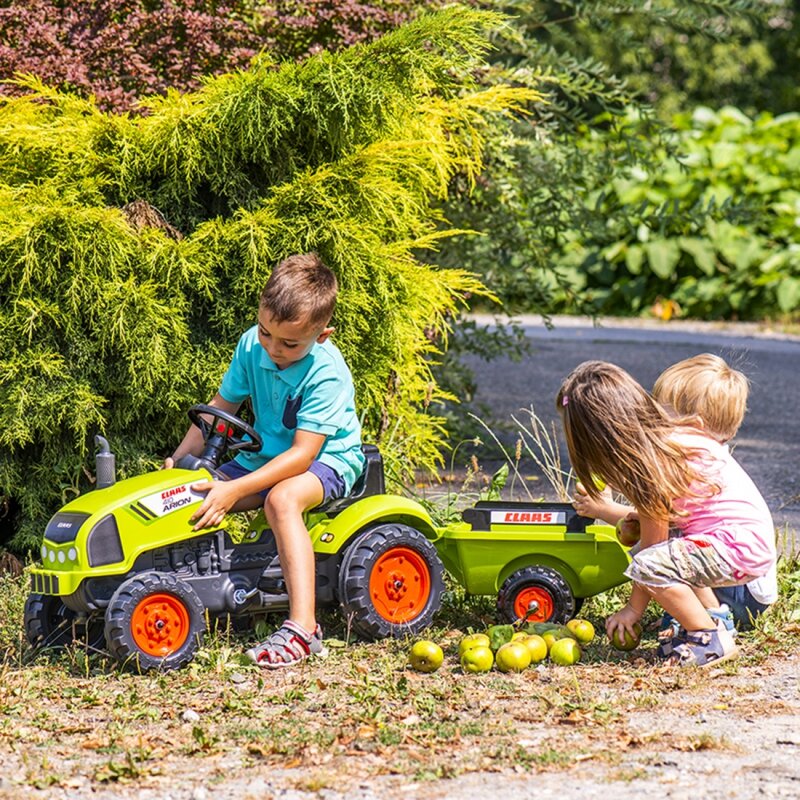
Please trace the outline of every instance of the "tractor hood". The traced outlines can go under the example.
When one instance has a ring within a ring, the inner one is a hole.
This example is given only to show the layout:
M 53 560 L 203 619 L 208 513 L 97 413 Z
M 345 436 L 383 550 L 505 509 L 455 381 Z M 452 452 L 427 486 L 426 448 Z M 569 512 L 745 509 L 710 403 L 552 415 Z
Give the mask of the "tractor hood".
M 190 517 L 203 498 L 202 494 L 193 492 L 190 485 L 213 478 L 206 470 L 171 469 L 158 471 L 116 482 L 111 486 L 85 494 L 67 504 L 51 518 L 45 531 L 41 550 L 42 566 L 32 572 L 51 576 L 41 584 L 43 593 L 70 594 L 84 578 L 127 573 L 141 552 L 203 534 L 193 532 Z
M 183 506 L 187 506 L 201 501 L 204 495 L 190 491 L 189 485 L 214 478 L 205 470 L 168 469 L 144 474 L 119 481 L 106 488 L 98 489 L 80 496 L 64 506 L 59 513 L 96 514 L 110 513 L 119 509 L 128 508 L 135 514 L 138 508 L 147 517 L 161 517 Z

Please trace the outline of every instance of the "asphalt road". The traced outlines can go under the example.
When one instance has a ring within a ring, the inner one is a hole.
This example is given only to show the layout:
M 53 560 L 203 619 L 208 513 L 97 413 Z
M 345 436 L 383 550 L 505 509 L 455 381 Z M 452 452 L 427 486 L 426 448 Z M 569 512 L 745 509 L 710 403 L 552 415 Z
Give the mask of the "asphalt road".
M 767 501 L 779 531 L 786 526 L 797 535 L 800 530 L 800 444 L 800 336 L 782 336 L 760 332 L 752 326 L 732 325 L 721 328 L 707 324 L 668 323 L 643 327 L 606 320 L 599 328 L 584 320 L 555 318 L 550 330 L 537 318 L 522 318 L 531 353 L 521 362 L 500 358 L 487 363 L 472 357 L 464 359 L 475 371 L 478 388 L 476 401 L 490 409 L 492 423 L 506 429 L 512 415 L 520 419 L 520 411 L 532 407 L 544 422 L 557 418 L 553 402 L 562 379 L 579 363 L 593 358 L 620 364 L 648 389 L 663 369 L 680 360 L 704 352 L 716 353 L 745 373 L 752 382 L 748 412 L 734 443 L 735 456 L 753 479 Z M 511 437 L 507 431 L 501 438 Z

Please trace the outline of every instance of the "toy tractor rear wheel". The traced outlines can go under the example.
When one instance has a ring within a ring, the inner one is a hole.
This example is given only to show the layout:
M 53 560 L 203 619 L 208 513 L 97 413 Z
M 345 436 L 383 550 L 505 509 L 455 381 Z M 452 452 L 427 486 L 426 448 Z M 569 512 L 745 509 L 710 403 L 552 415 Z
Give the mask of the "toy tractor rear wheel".
M 574 616 L 575 610 L 575 599 L 568 583 L 559 572 L 551 568 L 542 566 L 529 566 L 514 572 L 502 585 L 498 594 L 497 607 L 499 614 L 506 620 L 512 623 L 525 618 L 530 622 L 545 622 L 564 623 Z
M 340 568 L 338 592 L 343 611 L 356 633 L 370 640 L 414 634 L 428 626 L 439 609 L 444 588 L 443 567 L 435 548 L 421 532 L 407 525 L 399 523 L 382 523 L 366 529 L 346 551 Z
M 155 669 L 165 671 L 182 667 L 192 659 L 198 648 L 206 629 L 204 606 L 194 589 L 185 582 L 168 573 L 149 572 L 132 577 L 120 585 L 110 600 L 106 613 L 105 634 L 108 649 L 119 662 L 144 671 Z
M 102 628 L 96 618 L 82 619 L 72 610 L 67 607 L 59 596 L 32 593 L 27 596 L 24 611 L 24 627 L 27 639 L 31 646 L 38 648 L 57 648 L 64 647 L 73 643 L 80 644 L 96 649 L 103 647 L 104 642 Z

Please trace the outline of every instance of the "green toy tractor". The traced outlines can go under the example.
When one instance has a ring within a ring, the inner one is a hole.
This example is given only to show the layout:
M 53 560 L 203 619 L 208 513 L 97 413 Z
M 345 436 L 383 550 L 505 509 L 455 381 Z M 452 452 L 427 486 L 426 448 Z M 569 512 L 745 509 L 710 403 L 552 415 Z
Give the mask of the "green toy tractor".
M 191 489 L 193 484 L 218 477 L 216 470 L 225 456 L 238 450 L 261 449 L 257 432 L 239 418 L 202 404 L 189 410 L 190 420 L 202 430 L 205 446 L 201 456 L 184 456 L 175 467 L 116 482 L 113 456 L 106 441 L 98 436 L 97 488 L 65 505 L 47 524 L 41 549 L 42 565 L 31 571 L 32 589 L 25 606 L 25 634 L 34 647 L 59 646 L 77 640 L 107 651 L 120 662 L 142 670 L 179 668 L 193 659 L 209 623 L 218 617 L 244 621 L 255 614 L 288 609 L 288 598 L 274 538 L 262 513 L 256 516 L 244 537 L 231 538 L 229 516 L 217 527 L 194 532 L 190 517 L 204 497 Z M 369 640 L 415 634 L 430 625 L 442 602 L 445 569 L 469 594 L 496 595 L 499 616 L 507 620 L 567 622 L 580 608 L 583 599 L 624 582 L 629 558 L 613 527 L 579 517 L 568 503 L 481 502 L 463 511 L 463 519 L 438 529 L 422 506 L 413 500 L 385 493 L 382 460 L 376 447 L 365 446 L 366 468 L 351 494 L 305 515 L 316 558 L 316 598 L 319 606 L 339 606 L 353 632 Z
M 173 469 L 161 470 L 116 482 L 112 455 L 105 440 L 98 436 L 97 488 L 66 504 L 48 523 L 41 548 L 42 566 L 32 569 L 32 589 L 25 606 L 25 634 L 33 646 L 59 646 L 79 638 L 93 647 L 104 647 L 119 661 L 143 670 L 180 668 L 194 657 L 209 621 L 220 617 L 245 618 L 256 613 L 289 608 L 274 537 L 261 512 L 241 541 L 235 543 L 228 531 L 230 517 L 217 528 L 194 531 L 190 517 L 204 497 L 191 489 L 192 484 L 217 477 L 216 469 L 228 453 L 261 448 L 257 431 L 240 419 L 211 406 L 190 408 L 189 417 L 204 432 L 204 453 L 182 458 Z M 354 631 L 367 639 L 413 634 L 429 625 L 440 605 L 443 588 L 443 566 L 432 543 L 438 534 L 425 510 L 414 501 L 385 493 L 382 460 L 376 447 L 365 446 L 366 469 L 350 496 L 308 513 L 306 521 L 316 554 L 318 606 L 339 605 Z

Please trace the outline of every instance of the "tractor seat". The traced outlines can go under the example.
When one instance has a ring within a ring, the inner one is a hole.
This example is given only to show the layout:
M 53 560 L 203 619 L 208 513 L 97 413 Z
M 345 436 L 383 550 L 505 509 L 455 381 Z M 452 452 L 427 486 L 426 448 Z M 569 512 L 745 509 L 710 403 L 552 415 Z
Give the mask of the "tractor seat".
M 322 510 L 332 516 L 339 513 L 349 506 L 365 497 L 385 493 L 385 482 L 382 457 L 378 448 L 374 445 L 364 444 L 361 449 L 365 457 L 365 464 L 361 475 L 355 483 L 349 495 L 329 502 L 320 506 L 315 510 Z

